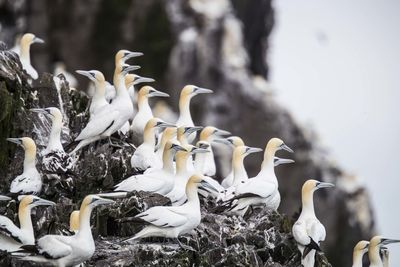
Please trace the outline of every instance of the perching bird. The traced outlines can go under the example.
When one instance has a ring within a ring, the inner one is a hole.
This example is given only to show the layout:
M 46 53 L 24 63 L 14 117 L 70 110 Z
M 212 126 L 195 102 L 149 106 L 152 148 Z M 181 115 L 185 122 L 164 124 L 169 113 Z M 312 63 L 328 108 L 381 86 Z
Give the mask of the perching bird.
M 177 134 L 177 128 L 175 127 L 168 127 L 163 131 L 161 139 L 159 143 L 159 145 L 156 149 L 156 153 L 159 159 L 162 161 L 163 157 L 163 154 L 165 146 L 167 143 L 169 141 L 175 138 Z
M 76 72 L 81 75 L 88 77 L 94 83 L 95 87 L 95 91 L 91 99 L 90 108 L 89 106 L 90 119 L 105 107 L 109 105 L 105 98 L 105 92 L 106 82 L 103 74 L 99 71 L 95 70 L 85 71 L 81 70 L 77 70 Z
M 39 173 L 36 168 L 36 147 L 35 143 L 31 138 L 27 137 L 20 138 L 7 138 L 7 140 L 23 147 L 25 151 L 23 173 L 15 178 L 12 182 L 10 186 L 10 192 L 17 194 L 34 194 L 36 195 L 40 193 L 42 186 L 42 179 Z
M 364 240 L 362 240 L 357 243 L 353 250 L 353 262 L 352 267 L 363 267 L 362 261 L 363 263 L 363 258 L 364 254 L 368 251 L 369 242 Z
M 234 148 L 238 146 L 243 146 L 245 145 L 242 139 L 243 138 L 241 138 L 237 136 L 232 136 L 227 138 L 221 139 L 215 139 L 214 142 L 221 143 L 227 145 L 228 145 L 233 148 L 232 153 L 233 153 Z M 233 182 L 233 166 L 231 166 L 231 170 L 229 174 L 225 177 L 221 183 L 222 186 L 226 188 L 232 186 Z
M 187 202 L 180 206 L 176 206 L 172 207 L 168 206 L 159 206 L 153 207 L 135 216 L 139 220 L 144 221 L 150 224 L 143 229 L 133 237 L 127 240 L 127 242 L 146 237 L 155 236 L 171 238 L 177 238 L 182 235 L 189 233 L 199 225 L 201 220 L 200 203 L 197 190 L 200 185 L 210 190 L 216 190 L 210 185 L 204 181 L 202 175 L 195 174 L 190 177 L 187 183 L 186 188 Z
M 135 90 L 134 86 L 141 83 L 147 83 L 154 82 L 155 80 L 151 78 L 143 77 L 136 74 L 128 74 L 125 76 L 125 80 L 126 86 L 128 90 L 129 95 L 134 106 L 135 108 L 137 99 L 136 98 Z
M 174 127 L 174 125 L 166 123 L 161 120 L 157 118 L 151 118 L 146 124 L 143 135 L 144 142 L 137 148 L 131 158 L 131 167 L 137 170 L 143 171 L 149 168 L 160 169 L 162 168 L 162 162 L 155 152 L 156 148 L 156 132 L 160 129 L 170 127 Z
M 33 245 L 35 241 L 34 232 L 32 224 L 31 215 L 31 209 L 38 206 L 48 206 L 55 205 L 55 203 L 38 197 L 33 195 L 25 195 L 21 196 L 18 211 L 18 215 L 20 228 L 17 227 L 10 219 L 5 216 L 0 216 L 0 250 L 9 251 L 7 252 L 17 251 L 21 245 Z
M 207 126 L 201 131 L 200 136 L 200 141 L 206 141 L 210 143 L 216 138 L 220 137 L 224 135 L 228 135 L 231 133 L 230 132 L 223 130 L 217 128 L 212 126 Z M 216 173 L 216 166 L 214 158 L 214 154 L 212 149 L 210 146 L 210 153 L 205 154 L 205 163 L 203 166 L 204 170 L 199 171 L 205 175 L 210 176 L 214 176 Z M 199 167 L 194 166 L 197 170 Z
M 301 262 L 304 267 L 313 267 L 315 259 L 315 251 L 320 250 L 319 243 L 325 240 L 326 234 L 325 227 L 317 218 L 315 214 L 313 198 L 314 192 L 319 189 L 324 188 L 333 187 L 334 185 L 330 183 L 326 183 L 315 180 L 307 180 L 302 187 L 302 210 L 298 219 L 292 228 L 292 233 L 297 243 L 299 251 L 301 252 L 302 258 Z
M 71 157 L 65 152 L 63 147 L 61 143 L 62 119 L 62 114 L 58 108 L 52 107 L 42 109 L 31 109 L 31 111 L 41 113 L 50 118 L 52 122 L 52 126 L 46 149 L 41 153 L 43 157 L 42 162 L 43 168 L 46 172 L 59 174 L 68 172 L 72 169 L 73 165 L 73 161 Z
M 109 137 L 120 129 L 133 115 L 133 106 L 131 102 L 125 85 L 124 78 L 125 74 L 129 71 L 137 69 L 135 66 L 122 67 L 117 64 L 119 61 L 119 57 L 123 57 L 124 53 L 117 53 L 116 58 L 116 68 L 114 76 L 114 82 L 117 92 L 116 96 L 110 105 L 104 108 L 91 119 L 75 140 L 80 142 L 71 153 L 74 153 L 81 148 L 95 141 Z
M 176 164 L 176 168 L 175 181 L 173 189 L 166 195 L 171 201 L 173 206 L 178 206 L 182 204 L 186 201 L 187 197 L 185 191 L 186 185 L 189 179 L 195 172 L 194 170 L 189 170 L 187 167 L 187 163 L 189 156 L 198 153 L 208 153 L 207 150 L 190 145 L 184 145 L 183 147 L 187 150 L 178 151 L 175 156 Z
M 370 263 L 370 267 L 384 267 L 382 259 L 380 255 L 380 251 L 383 246 L 393 243 L 399 243 L 400 241 L 400 240 L 396 240 L 392 239 L 384 238 L 380 236 L 374 236 L 370 241 L 369 247 L 368 250 L 368 254 Z
M 74 236 L 50 235 L 45 235 L 36 241 L 35 245 L 24 245 L 16 256 L 22 260 L 27 261 L 31 261 L 63 267 L 77 265 L 91 258 L 95 250 L 95 245 L 91 231 L 90 220 L 90 216 L 93 209 L 100 205 L 115 203 L 113 200 L 105 199 L 95 195 L 88 195 L 83 200 L 80 208 L 79 217 L 79 230 Z
M 151 97 L 169 97 L 169 95 L 163 92 L 157 90 L 150 86 L 144 86 L 139 90 L 138 97 L 138 111 L 132 121 L 131 130 L 136 141 L 139 145 L 143 140 L 143 134 L 146 124 L 149 120 L 153 118 L 153 114 L 150 106 L 147 100 Z
M 194 126 L 194 125 L 191 114 L 190 107 L 191 98 L 199 94 L 212 93 L 213 93 L 213 91 L 209 89 L 202 88 L 192 85 L 186 85 L 182 90 L 180 95 L 179 104 L 179 117 L 176 123 L 177 128 L 178 127 L 183 126 L 190 126 L 190 127 Z M 190 135 L 189 140 L 188 138 L 189 143 L 192 143 L 196 136 L 196 134 L 194 133 Z
M 249 206 L 266 206 L 268 209 L 277 210 L 280 204 L 280 200 L 281 200 L 278 186 L 278 182 L 274 170 L 274 158 L 276 152 L 282 149 L 292 153 L 293 152 L 280 138 L 271 138 L 267 144 L 264 154 L 264 159 L 262 163 L 260 172 L 254 177 L 245 181 L 243 181 L 236 185 L 234 193 L 235 196 L 227 201 L 229 203 L 229 211 L 235 214 L 243 216 Z
M 29 75 L 35 80 L 38 78 L 38 74 L 34 67 L 31 65 L 30 52 L 30 48 L 31 44 L 36 43 L 44 43 L 44 41 L 33 34 L 31 33 L 28 33 L 24 34 L 20 41 L 20 51 L 19 55 L 21 63 L 23 68 L 27 73 Z
M 132 176 L 122 181 L 114 187 L 114 191 L 123 191 L 127 192 L 138 191 L 143 191 L 157 193 L 162 195 L 166 195 L 173 189 L 175 181 L 175 174 L 173 164 L 173 159 L 176 152 L 182 150 L 186 151 L 186 149 L 171 141 L 168 141 L 165 147 L 163 155 L 163 164 L 162 169 L 153 171 L 149 173 L 146 173 Z

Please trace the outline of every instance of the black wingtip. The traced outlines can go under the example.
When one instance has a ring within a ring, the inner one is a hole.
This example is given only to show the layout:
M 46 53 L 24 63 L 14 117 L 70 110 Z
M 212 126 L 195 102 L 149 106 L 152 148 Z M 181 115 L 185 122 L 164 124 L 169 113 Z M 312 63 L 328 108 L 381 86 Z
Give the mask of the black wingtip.
M 310 237 L 310 242 L 309 244 L 305 246 L 305 248 L 303 252 L 302 258 L 304 259 L 308 254 L 308 253 L 312 251 L 312 250 L 321 251 L 321 249 L 319 245 Z

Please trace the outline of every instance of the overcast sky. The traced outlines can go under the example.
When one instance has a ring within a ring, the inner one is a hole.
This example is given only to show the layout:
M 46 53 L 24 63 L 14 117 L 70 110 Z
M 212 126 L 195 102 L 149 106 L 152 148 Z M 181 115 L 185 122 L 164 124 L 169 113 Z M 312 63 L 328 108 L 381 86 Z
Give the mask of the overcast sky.
M 288 107 L 297 119 L 305 125 L 311 125 L 319 134 L 322 144 L 329 149 L 339 165 L 344 167 L 349 173 L 358 175 L 370 190 L 378 220 L 378 232 L 386 237 L 400 239 L 400 208 L 396 205 L 400 199 L 399 191 L 400 187 L 400 141 L 400 0 L 305 0 L 301 1 L 275 0 L 276 23 L 273 35 L 271 52 L 268 59 L 271 65 L 271 74 L 270 79 L 280 101 Z M 390 245 L 391 266 L 400 266 L 400 244 Z

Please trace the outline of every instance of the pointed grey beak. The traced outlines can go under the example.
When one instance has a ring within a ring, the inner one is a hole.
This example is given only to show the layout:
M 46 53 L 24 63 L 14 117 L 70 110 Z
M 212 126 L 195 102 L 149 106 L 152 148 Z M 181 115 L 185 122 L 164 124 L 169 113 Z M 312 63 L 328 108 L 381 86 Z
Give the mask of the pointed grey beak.
M 53 202 L 48 200 L 42 199 L 40 199 L 34 203 L 37 206 L 53 206 L 57 204 Z
M 217 135 L 230 135 L 231 133 L 230 132 L 225 130 L 217 129 L 215 133 Z
M 116 202 L 113 200 L 100 197 L 100 198 L 97 199 L 96 204 L 99 205 L 103 205 L 112 204 Z
M 320 182 L 317 186 L 317 189 L 324 188 L 335 187 L 335 185 L 331 183 Z
M 261 152 L 263 151 L 263 149 L 254 147 L 246 147 L 246 154 L 249 154 Z
M 32 40 L 32 43 L 44 43 L 46 42 L 42 39 L 37 37 L 33 37 L 35 38 Z
M 219 193 L 218 189 L 216 188 L 210 183 L 203 179 L 200 183 L 201 187 L 205 189 L 205 190 L 210 192 L 211 191 L 216 192 L 214 193 Z
M 169 94 L 159 91 L 156 90 L 156 91 L 150 93 L 149 96 L 150 97 L 157 97 L 155 96 L 162 97 L 169 97 Z
M 160 122 L 157 126 L 157 127 L 161 128 L 176 127 L 176 125 L 164 122 Z
M 0 195 L 0 201 L 6 201 L 11 200 L 11 198 L 7 196 Z
M 121 73 L 125 75 L 126 74 L 131 71 L 134 71 L 140 69 L 141 67 L 137 65 L 126 65 L 128 66 L 123 66 Z
M 185 132 L 185 134 L 189 135 L 190 134 L 194 132 L 195 132 L 199 131 L 203 129 L 203 127 L 199 126 L 194 126 L 192 127 L 186 127 L 188 128 Z
M 128 51 L 128 52 L 124 57 L 125 60 L 135 57 L 143 56 L 144 54 L 141 52 L 134 52 Z
M 294 153 L 294 151 L 289 147 L 285 144 L 282 144 L 281 147 L 281 149 L 285 150 L 291 153 Z
M 183 151 L 187 152 L 187 150 L 183 147 L 179 145 L 175 144 L 172 144 L 171 148 L 175 150 L 176 151 Z
M 196 87 L 193 93 L 198 94 L 206 94 L 213 93 L 213 91 L 209 89 L 204 88 Z
M 283 164 L 294 163 L 295 161 L 291 159 L 287 159 L 276 157 L 274 157 L 274 166 L 277 166 Z
M 90 80 L 94 81 L 95 79 L 94 75 L 91 75 L 93 74 L 89 71 L 80 70 L 76 70 L 76 74 L 77 73 L 84 76 L 88 77 Z
M 191 152 L 192 154 L 203 153 L 207 153 L 210 151 L 208 150 L 203 148 L 199 148 L 198 147 L 194 148 Z
M 20 138 L 7 138 L 6 140 L 10 142 L 14 143 L 18 145 L 22 145 L 22 140 L 21 142 Z
M 400 243 L 400 240 L 390 239 L 383 238 L 380 244 L 382 245 L 386 245 L 394 243 Z
M 44 109 L 37 108 L 34 108 L 30 109 L 30 111 L 38 113 L 46 114 L 50 114 Z
M 146 83 L 155 82 L 155 80 L 151 78 L 143 77 L 139 76 L 134 80 L 133 85 L 136 85 L 142 83 Z
M 232 144 L 229 140 L 225 139 L 215 139 L 211 141 L 213 142 L 220 143 L 226 145 L 232 146 Z

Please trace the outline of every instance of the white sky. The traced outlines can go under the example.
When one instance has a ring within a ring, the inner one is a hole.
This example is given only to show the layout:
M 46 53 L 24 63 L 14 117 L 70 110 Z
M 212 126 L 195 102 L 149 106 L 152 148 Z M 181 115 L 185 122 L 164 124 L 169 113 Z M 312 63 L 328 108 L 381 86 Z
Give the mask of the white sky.
M 396 205 L 399 198 L 400 178 L 400 53 L 400 1 L 392 0 L 305 0 L 301 1 L 275 0 L 276 21 L 269 58 L 271 69 L 270 79 L 280 101 L 288 107 L 299 121 L 308 125 L 312 125 L 319 135 L 323 144 L 330 150 L 340 166 L 362 178 L 369 188 L 377 215 L 379 233 L 386 237 L 400 239 L 400 208 Z M 390 248 L 390 258 L 391 266 L 400 266 L 400 244 L 392 244 Z M 346 257 L 351 257 L 351 250 Z

